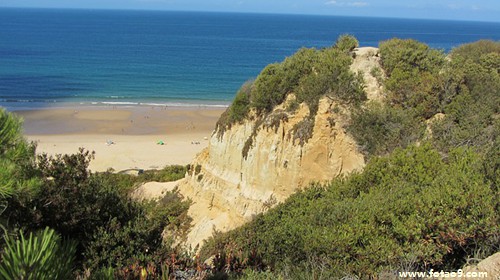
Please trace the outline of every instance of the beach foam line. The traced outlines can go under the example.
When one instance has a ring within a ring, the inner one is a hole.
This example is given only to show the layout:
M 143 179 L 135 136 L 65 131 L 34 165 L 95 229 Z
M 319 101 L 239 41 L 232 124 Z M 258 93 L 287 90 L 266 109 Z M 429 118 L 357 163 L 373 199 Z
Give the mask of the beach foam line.
M 217 104 L 195 103 L 191 103 L 169 102 L 164 103 L 142 102 L 134 102 L 126 101 L 120 102 L 116 101 L 105 101 L 101 102 L 91 102 L 92 105 L 97 105 L 102 104 L 102 105 L 125 106 L 129 107 L 132 106 L 144 106 L 167 107 L 200 107 L 221 108 L 225 108 L 229 107 L 229 104 Z M 80 104 L 85 106 L 86 102 L 81 102 Z
M 62 101 L 50 100 L 52 101 L 44 100 L 43 101 L 37 100 L 0 100 L 0 105 L 12 111 L 21 110 L 29 110 L 48 109 L 47 104 L 51 104 L 49 108 L 65 108 L 77 106 L 82 106 L 109 107 L 111 106 L 124 108 L 143 107 L 158 107 L 189 108 L 207 108 L 222 109 L 230 107 L 230 102 L 220 101 L 201 101 L 197 102 L 198 100 L 190 102 L 186 102 L 166 101 L 164 102 L 150 101 L 95 101 L 91 100 L 87 101 Z
M 96 105 L 100 104 L 109 105 L 140 105 L 140 103 L 136 102 L 93 102 L 90 104 Z M 80 103 L 83 105 L 86 103 Z

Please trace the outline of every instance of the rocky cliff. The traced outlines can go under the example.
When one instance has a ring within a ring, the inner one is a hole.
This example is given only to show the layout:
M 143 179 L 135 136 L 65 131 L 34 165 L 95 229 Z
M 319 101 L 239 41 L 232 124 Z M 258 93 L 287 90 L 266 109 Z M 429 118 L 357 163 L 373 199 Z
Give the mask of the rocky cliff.
M 216 129 L 209 141 L 209 146 L 196 157 L 186 177 L 178 183 L 180 192 L 194 201 L 190 210 L 190 214 L 193 218 L 193 228 L 187 239 L 187 244 L 195 246 L 211 235 L 213 229 L 224 231 L 234 228 L 251 219 L 253 215 L 264 211 L 288 197 L 299 189 L 307 186 L 312 182 L 324 182 L 346 173 L 361 169 L 365 164 L 363 156 L 358 150 L 355 142 L 345 129 L 349 116 L 349 111 L 329 98 L 325 97 L 319 100 L 318 111 L 310 125 L 312 126 L 312 136 L 306 141 L 301 142 L 293 133 L 309 114 L 309 108 L 304 104 L 300 104 L 298 109 L 291 113 L 285 110 L 285 102 L 263 118 L 252 115 L 241 123 L 235 124 L 223 133 Z M 371 70 L 379 65 L 378 50 L 374 48 L 361 48 L 356 51 L 356 57 L 351 67 L 354 72 L 363 71 L 365 87 L 369 99 L 381 99 L 381 88 Z M 291 93 L 287 101 L 295 97 Z

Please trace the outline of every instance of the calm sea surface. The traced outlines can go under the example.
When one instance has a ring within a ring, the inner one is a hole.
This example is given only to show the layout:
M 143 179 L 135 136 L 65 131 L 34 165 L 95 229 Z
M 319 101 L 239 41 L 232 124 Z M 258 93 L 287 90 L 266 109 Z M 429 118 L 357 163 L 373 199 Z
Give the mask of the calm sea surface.
M 380 41 L 395 37 L 417 39 L 433 47 L 447 51 L 461 44 L 483 39 L 500 40 L 500 23 L 340 17 L 283 15 L 135 11 L 17 9 L 0 9 L 0 105 L 13 110 L 63 105 L 67 103 L 128 105 L 166 104 L 171 105 L 203 104 L 212 106 L 227 105 L 241 84 L 250 78 L 255 77 L 265 65 L 282 60 L 303 46 L 319 48 L 332 45 L 340 34 L 349 33 L 355 35 L 363 46 L 377 46 Z

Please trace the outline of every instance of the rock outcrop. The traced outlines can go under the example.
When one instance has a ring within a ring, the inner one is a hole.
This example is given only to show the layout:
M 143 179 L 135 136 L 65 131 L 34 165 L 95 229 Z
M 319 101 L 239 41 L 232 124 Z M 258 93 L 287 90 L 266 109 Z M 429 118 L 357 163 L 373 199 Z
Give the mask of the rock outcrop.
M 385 74 L 382 69 L 381 64 L 381 59 L 379 53 L 379 49 L 374 47 L 363 47 L 355 50 L 355 58 L 351 66 L 351 71 L 358 73 L 362 73 L 365 85 L 365 91 L 367 95 L 368 100 L 377 101 L 382 101 L 384 97 L 382 83 L 381 85 L 380 80 L 386 78 Z
M 462 270 L 463 277 L 459 278 L 461 279 L 500 279 L 500 252 L 499 252 L 481 261 L 477 265 L 467 266 Z M 465 277 L 469 275 L 471 277 Z
M 254 116 L 241 123 L 233 125 L 223 133 L 216 130 L 209 141 L 209 146 L 196 157 L 185 179 L 179 182 L 179 190 L 184 196 L 193 199 L 193 204 L 189 212 L 193 219 L 193 228 L 187 238 L 187 244 L 195 246 L 211 235 L 213 230 L 226 231 L 241 225 L 251 219 L 253 215 L 265 211 L 274 205 L 284 200 L 299 189 L 307 186 L 312 182 L 326 182 L 342 174 L 362 169 L 365 163 L 363 155 L 358 151 L 357 145 L 344 128 L 349 116 L 348 110 L 325 96 L 319 102 L 319 108 L 312 124 L 312 135 L 306 142 L 300 143 L 293 131 L 297 131 L 297 126 L 308 124 L 302 121 L 309 115 L 309 108 L 302 103 L 294 113 L 287 112 L 284 105 L 278 106 L 263 119 Z M 380 99 L 381 87 L 371 73 L 371 68 L 379 66 L 378 52 L 377 48 L 359 49 L 351 70 L 357 72 L 362 71 L 365 79 L 367 93 L 370 99 Z

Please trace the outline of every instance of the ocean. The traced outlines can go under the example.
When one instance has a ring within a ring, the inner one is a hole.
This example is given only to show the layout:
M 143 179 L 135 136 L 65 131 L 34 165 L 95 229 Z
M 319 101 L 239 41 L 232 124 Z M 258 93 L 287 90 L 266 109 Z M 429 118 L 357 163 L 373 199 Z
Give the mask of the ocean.
M 500 40 L 500 23 L 351 17 L 228 13 L 143 11 L 45 9 L 24 9 L 2 8 L 0 12 L 0 105 L 11 110 L 34 109 L 71 104 L 129 106 L 227 106 L 240 86 L 247 80 L 257 76 L 262 68 L 270 63 L 281 61 L 302 47 L 320 48 L 332 45 L 339 35 L 348 33 L 357 36 L 361 46 L 378 46 L 379 42 L 395 37 L 416 39 L 426 43 L 430 46 L 448 51 L 459 45 L 482 39 Z

